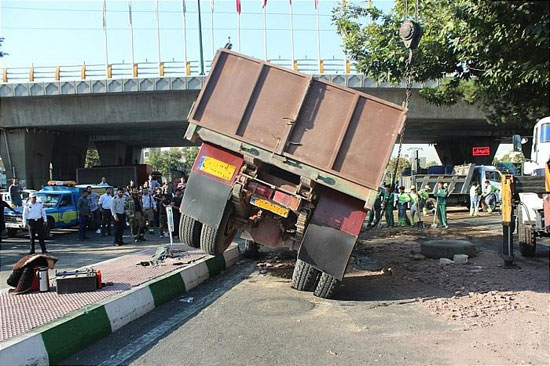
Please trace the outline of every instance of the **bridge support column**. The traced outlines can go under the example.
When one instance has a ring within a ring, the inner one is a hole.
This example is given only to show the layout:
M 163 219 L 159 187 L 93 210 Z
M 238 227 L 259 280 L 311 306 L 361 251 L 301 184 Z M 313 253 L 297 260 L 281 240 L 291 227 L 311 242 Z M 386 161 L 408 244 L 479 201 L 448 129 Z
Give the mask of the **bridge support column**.
M 103 141 L 101 142 L 96 142 L 94 143 L 97 149 L 99 157 L 100 163 L 102 166 L 117 165 L 122 165 L 126 163 L 126 156 L 127 146 L 120 142 Z
M 493 138 L 481 137 L 459 137 L 461 138 L 441 139 L 436 142 L 434 146 L 443 165 L 451 166 L 452 165 L 459 165 L 467 163 L 473 163 L 481 165 L 491 165 L 500 142 Z M 473 147 L 489 147 L 489 155 L 481 156 L 473 156 Z
M 15 176 L 19 179 L 22 186 L 31 189 L 38 189 L 49 180 L 49 167 L 52 160 L 53 151 L 57 133 L 45 130 L 29 129 L 14 129 L 12 130 L 3 130 L 0 142 L 0 152 L 6 171 L 8 182 Z
M 138 164 L 142 163 L 141 160 L 141 156 L 142 148 L 140 147 L 132 146 L 128 146 L 126 150 L 126 156 L 125 163 L 128 164 Z
M 76 180 L 76 169 L 84 167 L 85 163 L 86 154 L 89 142 L 89 138 L 87 135 L 62 133 L 56 137 L 55 144 L 53 151 L 52 161 L 53 169 L 53 178 L 56 180 Z M 83 182 L 86 183 L 97 183 L 95 182 Z

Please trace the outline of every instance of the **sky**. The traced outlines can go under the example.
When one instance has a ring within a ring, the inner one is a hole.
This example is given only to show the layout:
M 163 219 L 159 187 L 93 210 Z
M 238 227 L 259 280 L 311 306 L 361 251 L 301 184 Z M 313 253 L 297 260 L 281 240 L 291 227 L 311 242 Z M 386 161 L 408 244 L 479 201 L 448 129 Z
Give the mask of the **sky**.
M 0 0 L 0 36 L 5 38 L 1 49 L 9 55 L 0 59 L 0 67 L 14 67 L 80 65 L 84 62 L 88 65 L 105 64 L 105 52 L 102 14 L 103 0 L 30 1 L 24 0 Z M 212 23 L 211 0 L 201 0 L 201 9 L 204 56 L 206 60 L 212 59 L 212 40 L 215 49 L 223 47 L 230 36 L 234 50 L 238 50 L 237 41 L 237 16 L 234 0 L 214 0 L 213 22 Z M 162 61 L 184 61 L 184 50 L 182 0 L 159 0 L 160 52 Z M 158 58 L 156 24 L 154 0 L 132 0 L 132 22 L 134 30 L 134 44 L 135 62 L 156 62 Z M 127 0 L 107 0 L 106 22 L 108 59 L 109 63 L 131 62 L 131 49 Z M 268 0 L 266 9 L 267 29 L 267 59 L 291 59 L 290 5 L 288 0 Z M 295 59 L 317 59 L 318 51 L 314 0 L 293 0 L 294 48 Z M 264 58 L 264 19 L 261 0 L 242 0 L 240 52 L 259 58 Z M 332 10 L 341 0 L 319 0 L 319 22 L 321 45 L 321 59 L 344 59 L 340 38 L 331 19 Z M 186 0 L 187 60 L 199 60 L 198 22 L 197 0 Z M 428 145 L 405 145 L 404 152 L 413 147 L 422 147 L 420 155 L 425 156 L 427 161 L 439 161 L 434 148 Z M 393 5 L 393 0 L 373 0 L 373 5 L 387 12 Z M 505 154 L 511 149 L 509 145 L 502 145 L 496 155 Z M 366 0 L 353 2 L 366 4 Z M 213 23 L 213 37 L 211 31 Z

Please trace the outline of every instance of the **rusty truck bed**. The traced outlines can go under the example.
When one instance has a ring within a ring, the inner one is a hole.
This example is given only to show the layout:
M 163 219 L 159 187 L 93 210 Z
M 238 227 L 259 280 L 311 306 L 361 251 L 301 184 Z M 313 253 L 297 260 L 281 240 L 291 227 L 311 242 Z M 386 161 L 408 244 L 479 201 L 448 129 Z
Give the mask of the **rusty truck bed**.
M 222 48 L 215 56 L 210 73 L 188 117 L 190 123 L 241 142 L 245 145 L 252 145 L 279 157 L 283 160 L 288 159 L 315 168 L 370 191 L 378 189 L 397 137 L 403 126 L 406 110 L 402 107 L 358 91 L 338 85 L 230 51 Z

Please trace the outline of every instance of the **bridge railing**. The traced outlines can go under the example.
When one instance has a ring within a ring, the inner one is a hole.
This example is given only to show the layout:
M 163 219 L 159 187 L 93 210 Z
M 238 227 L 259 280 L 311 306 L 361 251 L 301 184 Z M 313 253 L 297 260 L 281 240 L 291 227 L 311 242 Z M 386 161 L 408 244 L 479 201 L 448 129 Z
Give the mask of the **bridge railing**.
M 145 62 L 133 64 L 129 63 L 96 64 L 91 64 L 55 66 L 8 67 L 2 69 L 2 83 L 13 83 L 47 81 L 64 81 L 126 78 L 138 77 L 195 76 L 200 74 L 200 61 L 177 61 L 173 60 L 159 63 L 155 62 Z M 316 74 L 357 74 L 355 67 L 349 60 L 339 59 L 328 59 L 319 61 L 315 59 L 298 59 L 294 60 L 277 58 L 270 61 L 277 65 L 293 69 L 302 72 Z M 211 60 L 205 60 L 205 74 L 210 71 Z

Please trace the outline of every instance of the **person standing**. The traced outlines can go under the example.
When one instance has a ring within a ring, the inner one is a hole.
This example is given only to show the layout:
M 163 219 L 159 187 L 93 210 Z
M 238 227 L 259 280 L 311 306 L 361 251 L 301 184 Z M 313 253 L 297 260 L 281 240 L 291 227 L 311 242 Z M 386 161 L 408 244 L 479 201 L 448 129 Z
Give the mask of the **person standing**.
M 124 189 L 122 188 L 118 188 L 117 195 L 111 202 L 111 214 L 114 220 L 114 244 L 117 246 L 124 244 L 123 239 L 123 233 L 127 218 L 126 203 L 126 199 L 124 195 Z
M 412 185 L 409 190 L 411 190 L 409 194 L 411 202 L 410 215 L 411 213 L 411 226 L 415 226 L 415 222 L 420 227 L 422 227 L 422 211 L 420 207 L 420 196 L 417 192 L 416 190 L 416 186 Z
M 448 192 L 442 181 L 438 185 L 438 189 L 434 196 L 436 197 L 437 201 L 437 215 L 440 226 L 444 228 L 448 228 L 447 221 L 447 215 L 446 211 Z
M 420 216 L 425 215 L 423 216 L 428 216 L 429 214 L 427 207 L 427 200 L 429 199 L 429 195 L 431 190 L 430 186 L 427 185 L 420 191 L 419 196 L 419 203 L 420 201 L 419 208 L 420 212 L 419 213 Z
M 106 190 L 104 194 L 100 196 L 99 202 L 99 206 L 101 213 L 102 219 L 101 232 L 103 236 L 111 235 L 111 227 L 112 217 L 111 210 L 112 202 L 111 187 L 105 189 Z
M 5 227 L 4 208 L 6 208 L 12 211 L 12 212 L 16 212 L 15 211 L 7 202 L 3 201 L 3 197 L 0 193 L 0 244 L 2 241 L 2 234 L 5 229 Z
M 393 192 L 392 191 L 392 187 L 390 184 L 386 184 L 385 187 L 384 195 L 383 200 L 383 204 L 387 226 L 389 228 L 394 226 L 394 217 L 393 212 L 395 196 Z
M 90 201 L 88 197 L 89 193 L 89 190 L 83 190 L 82 194 L 77 203 L 77 208 L 79 216 L 79 236 L 78 240 L 83 241 L 89 239 L 86 235 L 86 228 L 89 222 L 90 212 L 91 214 L 90 207 Z
M 179 236 L 179 226 L 181 214 L 180 212 L 180 208 L 182 201 L 183 197 L 182 192 L 179 188 L 175 190 L 175 195 L 172 199 L 171 203 L 173 215 L 174 226 L 174 230 L 173 237 L 175 238 Z
M 483 190 L 482 202 L 484 207 L 487 211 L 488 214 L 492 213 L 494 205 L 495 207 L 496 205 L 496 191 L 497 191 L 496 187 L 491 184 L 489 180 L 485 180 L 485 186 Z
M 373 220 L 375 225 L 380 221 L 381 215 L 382 202 L 384 195 L 384 190 L 385 189 L 381 188 L 378 193 L 374 202 L 373 209 L 370 209 L 367 223 L 367 227 L 369 227 L 373 224 Z
M 10 195 L 11 203 L 12 201 L 13 205 L 18 207 L 22 206 L 21 189 L 19 182 L 17 178 L 13 178 L 12 183 L 9 188 L 8 190 Z
M 29 254 L 35 254 L 35 236 L 38 236 L 38 238 L 42 253 L 46 253 L 47 252 L 44 240 L 44 227 L 47 222 L 47 218 L 45 210 L 41 202 L 37 202 L 36 193 L 32 192 L 29 196 L 29 200 L 24 206 L 22 218 L 25 228 L 30 228 L 30 249 Z
M 149 189 L 143 191 L 142 201 L 144 212 L 145 224 L 150 234 L 154 234 L 154 217 L 157 210 L 157 205 L 155 200 Z
M 98 203 L 99 199 L 99 194 L 93 191 L 91 186 L 88 186 L 87 189 L 88 193 L 88 197 L 90 209 L 90 216 L 91 220 L 90 225 L 91 229 L 96 231 L 96 235 L 101 233 L 100 225 L 101 223 L 101 216 Z
M 154 179 L 153 179 L 152 175 L 149 175 L 148 185 L 153 192 L 154 192 L 155 189 L 160 188 L 160 185 L 158 181 Z
M 478 183 L 477 181 L 474 181 L 470 189 L 470 216 L 478 216 L 479 206 L 479 202 L 481 194 L 481 188 Z
M 405 189 L 404 185 L 399 187 L 399 192 L 397 200 L 398 208 L 398 225 L 402 227 L 406 226 L 407 222 L 407 213 L 408 205 L 411 200 L 409 194 L 405 193 Z
M 139 196 L 137 188 L 134 187 L 131 192 L 131 196 L 127 199 L 126 204 L 126 210 L 128 214 L 129 221 L 133 236 L 134 242 L 142 241 L 146 240 L 144 236 L 145 222 L 143 207 L 142 202 L 142 197 Z
M 109 184 L 106 180 L 106 177 L 102 177 L 101 180 L 101 182 L 97 185 L 102 186 L 109 186 Z

